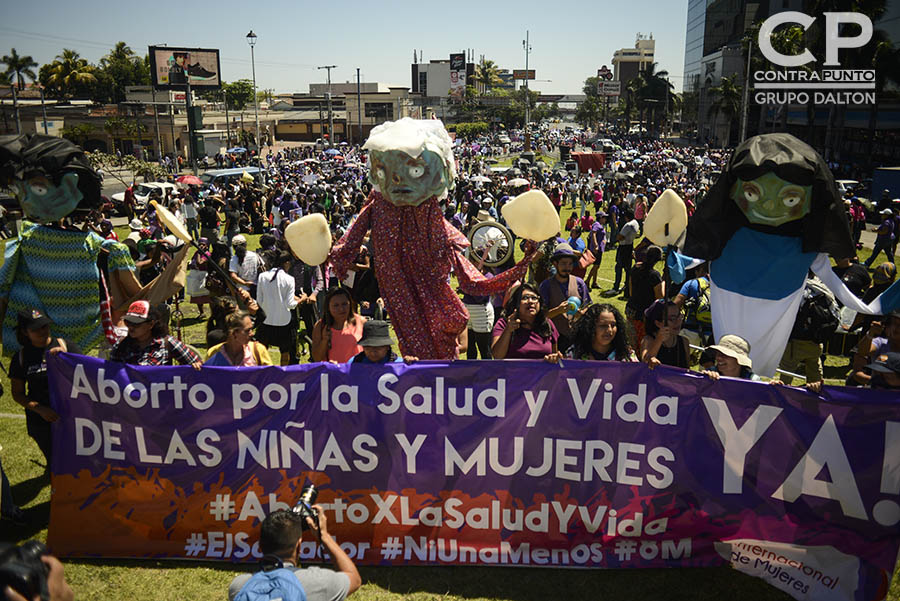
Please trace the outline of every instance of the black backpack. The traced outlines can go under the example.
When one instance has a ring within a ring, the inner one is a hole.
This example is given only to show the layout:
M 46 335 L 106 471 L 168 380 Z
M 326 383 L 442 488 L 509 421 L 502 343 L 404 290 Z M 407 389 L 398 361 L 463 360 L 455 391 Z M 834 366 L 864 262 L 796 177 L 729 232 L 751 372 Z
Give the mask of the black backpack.
M 803 294 L 803 299 L 798 311 L 791 337 L 821 343 L 827 342 L 835 332 L 840 323 L 840 309 L 828 290 L 818 283 L 807 281 Z

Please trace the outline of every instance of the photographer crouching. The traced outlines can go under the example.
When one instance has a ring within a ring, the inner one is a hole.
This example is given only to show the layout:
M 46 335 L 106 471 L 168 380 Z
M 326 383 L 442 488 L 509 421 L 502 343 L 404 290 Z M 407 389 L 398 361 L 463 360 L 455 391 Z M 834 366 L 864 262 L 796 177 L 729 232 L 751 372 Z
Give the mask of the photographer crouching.
M 280 510 L 269 514 L 261 524 L 259 546 L 264 556 L 261 562 L 262 569 L 252 575 L 244 574 L 235 577 L 229 587 L 229 601 L 260 601 L 280 598 L 286 601 L 341 601 L 358 589 L 361 584 L 361 578 L 354 563 L 328 532 L 326 514 L 321 506 L 311 504 L 315 499 L 315 490 L 310 486 L 301 496 L 301 500 L 293 510 Z M 337 570 L 315 567 L 299 568 L 299 559 L 303 533 L 307 530 L 311 531 L 334 561 Z

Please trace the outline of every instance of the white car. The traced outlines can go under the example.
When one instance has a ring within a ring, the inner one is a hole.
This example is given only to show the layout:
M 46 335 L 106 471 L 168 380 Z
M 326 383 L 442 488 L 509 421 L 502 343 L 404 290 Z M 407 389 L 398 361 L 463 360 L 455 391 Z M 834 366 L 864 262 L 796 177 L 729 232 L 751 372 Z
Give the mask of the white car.
M 835 181 L 838 191 L 842 197 L 846 192 L 855 190 L 859 186 L 859 182 L 856 180 L 837 180 Z
M 135 190 L 135 208 L 144 208 L 147 204 L 152 194 L 156 198 L 164 198 L 167 191 L 173 194 L 178 190 L 178 186 L 174 184 L 166 182 L 150 182 L 146 183 L 138 184 Z M 119 204 L 124 202 L 124 192 L 120 192 L 112 195 L 113 202 Z

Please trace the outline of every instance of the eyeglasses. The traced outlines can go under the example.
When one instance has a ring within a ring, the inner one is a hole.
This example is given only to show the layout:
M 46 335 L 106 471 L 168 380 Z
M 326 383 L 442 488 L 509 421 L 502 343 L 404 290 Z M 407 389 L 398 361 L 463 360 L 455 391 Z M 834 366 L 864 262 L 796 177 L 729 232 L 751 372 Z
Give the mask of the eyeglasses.
M 521 297 L 521 301 L 526 302 L 540 302 L 540 298 L 539 296 L 531 295 L 524 295 Z

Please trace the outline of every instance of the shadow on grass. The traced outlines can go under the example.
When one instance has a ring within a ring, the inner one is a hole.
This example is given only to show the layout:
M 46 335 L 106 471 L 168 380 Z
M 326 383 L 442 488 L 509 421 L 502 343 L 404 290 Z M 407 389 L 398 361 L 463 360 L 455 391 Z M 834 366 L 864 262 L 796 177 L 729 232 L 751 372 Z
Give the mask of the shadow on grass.
M 515 601 L 540 601 L 565 598 L 630 600 L 663 599 L 670 601 L 718 601 L 722 599 L 764 601 L 789 601 L 790 597 L 762 581 L 726 567 L 707 568 L 611 570 L 588 570 L 523 567 L 491 567 L 441 566 L 437 567 L 360 567 L 364 588 L 352 598 L 373 599 L 384 597 L 384 593 L 411 598 L 458 597 L 466 599 L 499 599 Z M 167 570 L 190 568 L 204 568 L 220 572 L 252 571 L 256 564 L 234 564 L 221 562 L 97 559 L 68 559 L 65 563 L 96 567 L 137 568 Z
M 12 495 L 18 505 L 26 505 L 40 494 L 46 487 L 50 485 L 50 476 L 49 472 L 44 470 L 43 464 L 39 464 L 41 469 L 41 474 L 19 482 L 11 486 Z
M 508 599 L 518 601 L 539 601 L 564 598 L 633 600 L 662 599 L 674 601 L 720 600 L 724 598 L 764 600 L 788 600 L 790 597 L 761 581 L 728 568 L 613 570 L 582 570 L 523 567 L 444 567 L 361 568 L 363 582 L 373 584 L 398 595 L 449 595 L 467 598 Z M 741 595 L 733 595 L 736 590 L 742 591 Z
M 50 504 L 49 500 L 22 510 L 26 523 L 24 524 L 13 524 L 7 521 L 2 521 L 2 540 L 9 542 L 20 542 L 34 538 L 47 528 L 49 522 Z

